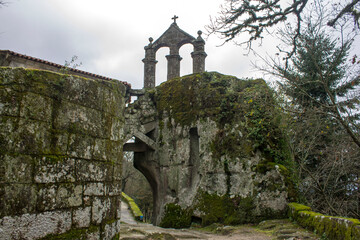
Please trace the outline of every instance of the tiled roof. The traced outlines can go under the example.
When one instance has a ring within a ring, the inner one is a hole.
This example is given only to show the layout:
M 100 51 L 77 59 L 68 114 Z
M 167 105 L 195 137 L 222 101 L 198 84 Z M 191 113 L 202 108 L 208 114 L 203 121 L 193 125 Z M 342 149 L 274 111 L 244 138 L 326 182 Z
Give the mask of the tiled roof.
M 42 63 L 47 65 L 52 66 L 59 68 L 63 68 L 65 66 L 63 65 L 51 62 L 41 59 L 29 56 L 22 54 L 17 53 L 9 50 L 4 50 L 1 52 L 5 52 L 11 55 L 15 56 L 29 60 Z M 119 81 L 119 80 L 103 76 L 88 72 L 73 68 L 69 68 L 69 70 L 73 72 L 82 74 L 90 76 L 96 78 L 104 80 L 114 80 Z M 126 85 L 130 87 L 132 86 L 128 83 L 124 81 L 120 81 L 121 82 Z

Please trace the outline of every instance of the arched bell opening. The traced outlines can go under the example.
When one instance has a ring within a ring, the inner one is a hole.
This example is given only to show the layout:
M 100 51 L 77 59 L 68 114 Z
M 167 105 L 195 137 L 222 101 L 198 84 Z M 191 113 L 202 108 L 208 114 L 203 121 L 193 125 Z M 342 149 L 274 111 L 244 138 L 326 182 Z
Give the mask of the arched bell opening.
M 166 57 L 169 53 L 170 52 L 169 48 L 165 47 L 161 47 L 156 53 L 156 57 L 157 61 L 155 75 L 155 86 L 157 86 L 166 81 L 167 79 L 167 69 L 168 63 Z
M 182 46 L 179 51 L 179 54 L 182 58 L 180 68 L 180 76 L 188 75 L 193 73 L 193 60 L 191 56 L 191 52 L 192 53 L 194 48 L 192 44 L 186 44 Z

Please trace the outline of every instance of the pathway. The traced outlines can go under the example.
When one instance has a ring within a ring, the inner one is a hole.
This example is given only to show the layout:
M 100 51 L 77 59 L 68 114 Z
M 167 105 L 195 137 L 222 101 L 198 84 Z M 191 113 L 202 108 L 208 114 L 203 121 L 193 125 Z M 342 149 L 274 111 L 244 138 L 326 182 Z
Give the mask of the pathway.
M 196 228 L 184 229 L 166 229 L 154 226 L 150 224 L 139 223 L 137 224 L 121 224 L 120 231 L 120 239 L 124 239 L 128 240 L 133 239 L 151 239 L 155 240 L 160 239 L 173 240 L 180 239 L 184 239 L 188 240 L 193 239 L 222 240 L 220 239 L 239 240 L 270 240 L 274 239 L 285 240 L 316 240 L 321 239 L 312 233 L 305 230 L 288 220 L 285 219 L 281 220 L 271 220 L 263 222 L 257 226 L 246 225 L 234 226 L 211 225 L 214 226 L 200 229 Z
M 128 204 L 124 201 L 122 201 L 121 204 L 121 221 L 127 224 L 136 225 L 137 223 L 134 218 L 129 209 L 129 208 Z

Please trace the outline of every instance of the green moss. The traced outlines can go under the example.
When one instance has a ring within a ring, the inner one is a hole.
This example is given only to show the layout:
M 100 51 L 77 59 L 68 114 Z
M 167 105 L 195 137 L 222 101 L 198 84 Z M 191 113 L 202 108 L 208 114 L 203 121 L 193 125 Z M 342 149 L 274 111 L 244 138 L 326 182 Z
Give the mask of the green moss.
M 100 232 L 100 226 L 96 226 L 92 225 L 89 228 L 85 229 L 72 229 L 67 232 L 60 234 L 54 235 L 56 234 L 51 234 L 43 238 L 40 239 L 42 240 L 84 240 L 88 239 L 88 234 L 94 233 L 96 232 Z M 117 236 L 115 235 L 116 236 L 112 239 L 120 239 L 118 238 L 114 238 Z
M 221 223 L 233 225 L 238 224 L 251 223 L 260 221 L 255 215 L 255 207 L 253 197 L 235 197 L 231 198 L 227 195 L 220 196 L 216 194 L 212 194 L 201 192 L 197 198 L 197 203 L 195 207 L 198 210 L 203 214 L 201 215 L 202 221 L 202 225 L 205 226 L 215 223 Z
M 346 239 L 344 240 L 359 239 L 356 232 L 360 224 L 360 220 L 356 219 L 337 217 L 327 216 L 314 212 L 310 211 L 309 207 L 300 204 L 294 203 L 290 203 L 289 207 L 291 211 L 289 213 L 291 218 L 295 220 L 298 224 L 310 230 L 314 231 L 320 235 L 324 235 L 329 239 Z
M 154 98 L 160 119 L 167 116 L 175 121 L 175 124 L 190 126 L 199 120 L 203 119 L 210 118 L 217 123 L 219 130 L 214 138 L 210 148 L 215 159 L 220 157 L 226 155 L 233 159 L 251 156 L 257 151 L 260 150 L 269 162 L 274 162 L 285 165 L 290 171 L 295 170 L 286 138 L 280 126 L 282 121 L 282 117 L 280 112 L 273 97 L 273 91 L 266 85 L 265 81 L 260 79 L 254 80 L 241 80 L 231 76 L 224 75 L 214 72 L 209 73 L 205 73 L 189 75 L 181 78 L 175 78 L 165 82 L 156 88 L 156 92 Z M 175 126 L 168 125 L 168 129 Z
M 311 211 L 311 208 L 307 206 L 297 203 L 291 202 L 293 203 L 289 203 L 288 205 L 291 210 L 295 212 L 304 211 Z
M 179 205 L 172 203 L 170 203 L 165 206 L 165 213 L 160 224 L 161 227 L 168 228 L 186 228 L 190 227 L 191 223 L 191 219 L 192 211 L 190 210 L 182 209 Z
M 157 91 L 154 98 L 159 112 L 159 116 L 162 117 L 165 112 L 173 119 L 175 120 L 176 124 L 185 125 L 190 125 L 201 118 L 211 117 L 215 119 L 220 110 L 220 104 L 222 100 L 227 93 L 227 88 L 236 78 L 234 77 L 222 75 L 218 73 L 203 73 L 190 75 L 180 78 L 175 78 L 165 82 L 157 87 Z
M 127 202 L 130 207 L 131 211 L 135 218 L 135 219 L 139 220 L 139 218 L 143 216 L 143 215 L 140 209 L 133 199 L 127 195 L 123 192 L 122 193 L 122 198 Z
M 65 233 L 57 235 L 53 235 L 53 234 L 47 236 L 41 239 L 44 240 L 86 240 L 87 238 L 87 230 L 85 229 L 73 229 Z

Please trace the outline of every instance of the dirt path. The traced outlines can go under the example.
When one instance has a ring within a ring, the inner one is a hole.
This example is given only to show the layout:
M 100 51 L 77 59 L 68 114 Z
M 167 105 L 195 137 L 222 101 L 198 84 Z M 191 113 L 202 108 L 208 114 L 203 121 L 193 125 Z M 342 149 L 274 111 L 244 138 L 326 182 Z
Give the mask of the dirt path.
M 239 240 L 270 240 L 273 238 L 269 235 L 264 233 L 257 232 L 254 228 L 244 226 L 230 233 L 214 234 L 214 233 L 199 231 L 191 229 L 183 229 L 179 230 L 175 229 L 165 229 L 153 226 L 154 225 L 140 223 L 136 225 L 125 224 L 121 225 L 120 239 L 159 239 L 165 239 L 169 240 L 178 239 L 201 239 L 218 240 L 222 239 Z
M 286 219 L 282 220 L 272 220 L 266 221 L 255 227 L 250 225 L 232 226 L 218 226 L 199 229 L 198 228 L 182 229 L 166 229 L 154 226 L 150 224 L 139 223 L 137 224 L 122 224 L 121 226 L 120 239 L 132 240 L 133 239 L 154 239 L 152 240 L 161 239 L 169 240 L 182 239 L 199 239 L 218 240 L 222 239 L 237 240 L 270 240 L 274 239 L 299 240 L 303 239 L 314 240 L 320 239 L 315 235 L 305 230 Z
M 124 201 L 122 201 L 121 204 L 121 221 L 127 224 L 129 224 L 136 225 L 137 223 L 134 218 L 129 209 L 129 208 L 128 204 Z

